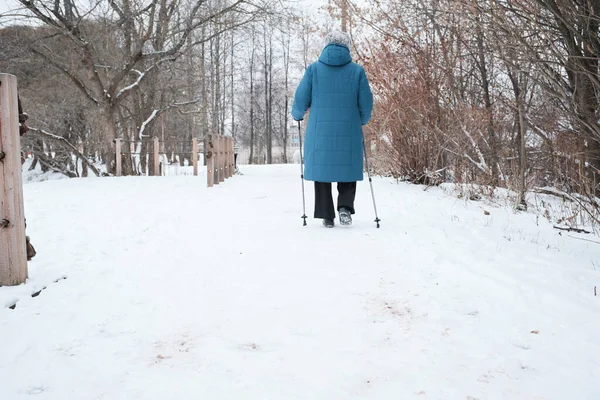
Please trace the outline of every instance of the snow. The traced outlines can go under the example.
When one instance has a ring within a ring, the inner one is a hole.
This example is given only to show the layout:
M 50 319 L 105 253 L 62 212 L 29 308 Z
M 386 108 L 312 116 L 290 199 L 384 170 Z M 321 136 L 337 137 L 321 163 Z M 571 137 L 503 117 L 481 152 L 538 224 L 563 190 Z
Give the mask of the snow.
M 463 125 L 462 130 L 467 137 L 471 143 L 475 152 L 478 154 L 479 162 L 474 160 L 466 153 L 464 154 L 465 158 L 466 158 L 470 161 L 479 169 L 484 173 L 488 171 L 488 167 L 486 163 L 485 158 L 477 143 L 473 138 L 467 129 Z
M 141 141 L 143 139 L 143 135 L 146 127 L 152 120 L 154 120 L 158 113 L 158 110 L 155 109 L 147 119 L 142 123 L 138 136 Z
M 0 399 L 87 399 L 600 399 L 600 297 L 594 297 L 593 288 L 600 285 L 600 245 L 579 238 L 599 241 L 594 235 L 561 234 L 534 212 L 521 213 L 452 197 L 441 189 L 399 184 L 387 178 L 373 178 L 381 229 L 376 229 L 368 181 L 359 183 L 354 226 L 325 229 L 312 217 L 303 228 L 300 172 L 298 165 L 241 166 L 243 174 L 206 189 L 206 177 L 183 176 L 64 179 L 25 184 L 27 228 L 38 254 L 30 264 L 30 281 L 22 286 L 0 288 L 0 305 L 16 304 L 15 310 L 0 307 Z M 306 181 L 307 215 L 312 215 L 313 185 Z M 46 287 L 37 297 L 30 295 Z
M 137 70 L 133 69 L 132 72 L 134 72 L 138 73 L 138 77 L 136 81 L 120 90 L 117 94 L 116 97 L 118 99 L 130 91 L 137 87 L 144 78 L 146 74 L 145 72 L 143 73 Z
M 54 171 L 42 172 L 40 164 L 38 164 L 34 170 L 30 170 L 30 165 L 31 167 L 33 161 L 33 157 L 28 157 L 22 167 L 22 176 L 23 182 L 27 183 L 34 182 L 40 182 L 48 180 L 69 179 L 66 175 Z

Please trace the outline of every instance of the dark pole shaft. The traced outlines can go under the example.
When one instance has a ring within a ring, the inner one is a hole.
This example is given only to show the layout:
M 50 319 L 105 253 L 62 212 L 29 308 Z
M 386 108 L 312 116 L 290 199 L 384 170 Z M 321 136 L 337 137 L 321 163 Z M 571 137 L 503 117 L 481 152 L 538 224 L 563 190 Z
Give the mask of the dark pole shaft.
M 302 186 L 303 208 L 303 214 L 301 218 L 303 219 L 303 226 L 307 225 L 306 221 L 307 215 L 306 217 L 305 204 L 305 196 L 304 179 L 304 175 L 302 147 L 302 141 L 301 128 L 300 121 L 296 121 L 298 122 L 299 143 L 300 147 L 301 167 L 301 176 Z
M 370 170 L 366 148 L 364 137 L 363 138 L 363 148 L 366 166 L 370 187 L 375 215 L 375 220 L 377 228 L 380 228 L 380 223 L 379 225 L 380 220 L 378 216 L 375 199 L 373 188 L 371 175 L 370 174 Z

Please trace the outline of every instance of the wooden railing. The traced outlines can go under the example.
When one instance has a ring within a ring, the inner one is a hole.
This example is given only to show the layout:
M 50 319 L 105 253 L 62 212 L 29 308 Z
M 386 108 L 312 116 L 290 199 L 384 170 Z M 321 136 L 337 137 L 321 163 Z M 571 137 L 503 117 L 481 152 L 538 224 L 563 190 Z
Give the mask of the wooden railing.
M 201 153 L 200 149 L 200 143 L 197 138 L 192 139 L 191 148 L 191 152 L 176 152 L 179 156 L 183 155 L 189 157 L 193 167 L 193 176 L 199 176 L 199 159 L 200 153 L 205 155 L 207 182 L 207 186 L 210 187 L 223 182 L 234 175 L 235 164 L 234 153 L 234 145 L 233 138 L 229 136 L 217 135 L 208 135 L 202 144 L 204 145 Z M 147 163 L 152 167 L 146 172 L 150 175 L 155 176 L 161 176 L 161 154 L 165 154 L 161 150 L 161 142 L 157 136 L 148 144 L 149 150 L 143 153 L 138 152 L 136 153 L 126 149 L 127 145 L 136 144 L 139 142 L 131 142 L 120 139 L 115 139 L 116 168 L 115 172 L 117 176 L 123 176 L 123 168 L 122 161 L 124 155 L 137 155 L 142 157 L 150 156 L 151 162 Z
M 215 184 L 221 183 L 225 180 L 233 176 L 234 172 L 234 147 L 233 138 L 220 135 L 209 135 L 206 140 L 206 155 L 207 177 L 207 186 L 211 187 Z

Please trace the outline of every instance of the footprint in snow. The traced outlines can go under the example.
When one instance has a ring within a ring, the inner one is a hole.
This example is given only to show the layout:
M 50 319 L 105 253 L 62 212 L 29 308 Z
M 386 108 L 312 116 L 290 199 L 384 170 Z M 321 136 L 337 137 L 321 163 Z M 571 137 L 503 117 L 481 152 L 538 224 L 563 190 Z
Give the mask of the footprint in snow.
M 237 347 L 241 350 L 252 351 L 260 350 L 261 349 L 259 345 L 255 343 L 247 343 L 245 344 L 240 345 Z
M 44 386 L 35 386 L 27 390 L 27 394 L 32 395 L 36 395 L 41 394 L 47 390 L 48 389 Z
M 11 298 L 5 302 L 5 307 L 13 310 L 16 308 L 17 302 L 20 300 L 17 298 Z

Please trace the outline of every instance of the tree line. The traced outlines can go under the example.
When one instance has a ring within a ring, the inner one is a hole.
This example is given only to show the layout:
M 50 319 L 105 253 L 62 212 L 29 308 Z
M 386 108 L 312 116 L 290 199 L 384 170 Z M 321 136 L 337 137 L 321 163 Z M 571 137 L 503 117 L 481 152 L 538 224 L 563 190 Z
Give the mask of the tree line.
M 490 187 L 504 187 L 515 191 L 517 207 L 526 208 L 525 195 L 528 190 L 561 191 L 590 211 L 597 209 L 598 179 L 600 170 L 599 81 L 598 76 L 600 7 L 597 2 L 548 0 L 409 0 L 401 2 L 366 1 L 361 3 L 341 0 L 350 10 L 351 28 L 361 45 L 361 55 L 377 95 L 374 119 L 368 128 L 370 136 L 378 147 L 378 164 L 384 172 L 419 183 L 472 182 Z
M 24 139 L 24 146 L 34 154 L 33 169 L 39 162 L 44 170 L 50 169 L 72 176 L 87 175 L 90 165 L 100 165 L 99 173 L 112 174 L 115 167 L 114 139 L 124 139 L 123 170 L 125 174 L 140 174 L 153 170 L 151 154 L 155 136 L 161 140 L 161 152 L 172 162 L 183 164 L 190 161 L 192 138 L 204 139 L 208 134 L 224 134 L 234 136 L 239 144 L 250 151 L 250 162 L 289 162 L 287 151 L 274 159 L 273 146 L 288 148 L 289 133 L 289 95 L 303 70 L 302 59 L 308 57 L 308 41 L 318 34 L 310 17 L 280 1 L 210 0 L 96 0 L 85 7 L 73 0 L 18 0 L 22 7 L 4 18 L 0 34 L 0 70 L 18 75 L 20 94 L 33 127 L 31 136 Z M 295 31 L 295 26 L 304 26 L 304 33 Z
M 76 175 L 74 157 L 85 157 L 108 174 L 114 169 L 113 139 L 124 138 L 139 157 L 123 157 L 125 173 L 136 174 L 144 172 L 154 137 L 159 137 L 170 160 L 182 163 L 191 156 L 191 137 L 202 139 L 209 134 L 228 134 L 249 151 L 249 162 L 290 162 L 292 153 L 273 154 L 274 147 L 289 149 L 290 131 L 289 109 L 293 92 L 307 65 L 317 59 L 325 32 L 338 27 L 351 33 L 354 59 L 365 67 L 375 96 L 374 116 L 366 131 L 377 170 L 382 173 L 417 183 L 465 182 L 514 190 L 519 207 L 526 207 L 525 193 L 533 189 L 577 194 L 570 199 L 596 209 L 600 152 L 598 56 L 600 51 L 598 3 L 589 1 L 533 0 L 407 0 L 402 2 L 374 0 L 329 0 L 323 10 L 301 10 L 284 1 L 210 0 L 94 0 L 85 9 L 75 0 L 18 0 L 22 7 L 0 30 L 0 70 L 18 75 L 22 98 L 36 129 L 26 143 L 43 166 Z M 61 137 L 72 146 L 67 146 L 49 134 Z

